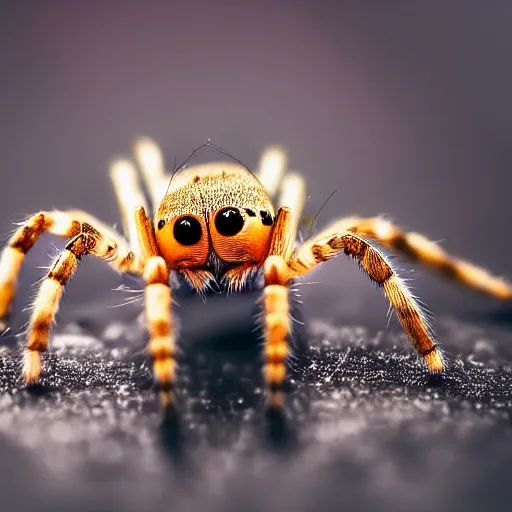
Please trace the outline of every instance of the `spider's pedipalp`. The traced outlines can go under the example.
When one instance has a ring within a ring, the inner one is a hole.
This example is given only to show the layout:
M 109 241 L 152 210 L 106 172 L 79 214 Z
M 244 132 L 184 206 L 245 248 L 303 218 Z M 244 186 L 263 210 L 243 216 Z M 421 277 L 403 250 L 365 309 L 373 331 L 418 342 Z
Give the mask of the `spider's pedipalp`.
M 277 208 L 285 207 L 290 210 L 292 217 L 290 228 L 289 237 L 295 242 L 299 225 L 306 200 L 306 184 L 304 178 L 300 173 L 293 171 L 287 171 L 287 156 L 285 151 L 281 148 L 277 146 L 273 146 L 266 149 L 262 155 L 257 176 L 264 189 L 268 196 L 274 200 Z
M 140 256 L 140 260 L 143 265 L 146 262 L 153 256 L 160 255 L 155 241 L 153 224 L 151 220 L 147 215 L 144 207 L 139 206 L 132 211 L 133 222 L 136 230 L 136 237 L 134 245 L 137 249 Z
M 341 232 L 310 240 L 297 249 L 288 265 L 301 276 L 319 264 L 329 260 L 343 252 L 347 255 L 356 259 L 362 269 L 378 286 L 382 287 L 385 295 L 395 310 L 401 324 L 415 348 L 424 359 L 428 368 L 432 372 L 440 372 L 444 370 L 444 361 L 441 351 L 433 339 L 427 319 L 419 305 L 391 265 L 381 253 L 366 240 L 350 232 Z
M 283 206 L 278 211 L 270 245 L 269 255 L 278 255 L 283 257 L 286 261 L 290 256 L 293 250 L 295 242 L 293 230 L 292 228 L 293 216 L 290 208 Z

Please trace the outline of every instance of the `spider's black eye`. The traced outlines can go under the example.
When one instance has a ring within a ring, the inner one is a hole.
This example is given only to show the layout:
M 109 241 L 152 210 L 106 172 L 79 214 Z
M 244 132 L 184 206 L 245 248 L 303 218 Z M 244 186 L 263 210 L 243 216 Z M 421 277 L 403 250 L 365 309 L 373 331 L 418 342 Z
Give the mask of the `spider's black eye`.
M 272 226 L 274 221 L 274 220 L 269 212 L 262 210 L 261 209 L 260 214 L 262 220 L 262 224 L 266 226 Z
M 176 240 L 179 244 L 187 246 L 193 245 L 200 241 L 202 234 L 202 230 L 200 222 L 196 218 L 189 216 L 185 216 L 176 221 L 173 232 Z
M 240 212 L 236 209 L 232 208 L 223 208 L 217 215 L 215 219 L 215 226 L 217 230 L 221 235 L 226 236 L 231 236 L 235 235 L 241 231 L 243 227 L 244 223 L 244 219 Z
M 165 224 L 165 220 L 164 219 L 160 219 L 162 220 L 159 220 L 157 226 L 159 230 L 163 228 Z

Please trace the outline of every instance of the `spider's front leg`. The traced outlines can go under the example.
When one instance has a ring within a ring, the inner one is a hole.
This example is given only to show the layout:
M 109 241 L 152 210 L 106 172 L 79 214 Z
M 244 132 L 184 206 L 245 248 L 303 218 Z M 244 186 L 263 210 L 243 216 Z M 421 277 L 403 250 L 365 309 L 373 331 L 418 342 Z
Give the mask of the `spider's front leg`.
M 366 240 L 351 232 L 342 232 L 327 234 L 323 233 L 319 238 L 312 239 L 304 243 L 292 256 L 288 265 L 299 275 L 305 274 L 319 264 L 329 260 L 341 253 L 351 256 L 359 262 L 361 268 L 378 286 L 382 287 L 385 295 L 395 310 L 401 324 L 418 353 L 423 357 L 428 368 L 432 372 L 440 372 L 444 370 L 444 361 L 441 351 L 435 342 L 429 328 L 428 322 L 419 305 L 383 254 Z
M 0 259 L 0 319 L 4 319 L 12 301 L 20 268 L 25 256 L 41 234 L 46 231 L 61 236 L 68 237 L 67 244 L 53 262 L 47 275 L 42 282 L 35 300 L 29 324 L 27 344 L 23 369 L 24 378 L 27 383 L 39 381 L 41 369 L 40 353 L 46 351 L 49 334 L 58 310 L 64 287 L 75 272 L 82 257 L 88 254 L 104 259 L 113 267 L 122 272 L 141 274 L 143 260 L 130 249 L 122 237 L 93 217 L 83 212 L 55 212 L 41 212 L 29 218 L 12 236 Z M 144 257 L 153 252 L 152 231 L 143 208 L 137 208 L 134 213 L 134 221 L 140 229 L 136 252 Z
M 171 291 L 169 284 L 169 271 L 164 259 L 159 256 L 153 256 L 147 261 L 144 271 L 144 278 L 146 282 L 145 295 L 145 315 L 147 327 L 149 334 L 149 351 L 153 360 L 153 372 L 154 378 L 159 388 L 161 408 L 165 411 L 172 407 L 174 403 L 173 387 L 175 380 L 176 363 L 175 358 L 175 345 L 174 328 L 171 309 L 172 302 Z
M 53 262 L 47 275 L 42 282 L 35 300 L 29 324 L 23 371 L 24 380 L 28 383 L 38 382 L 41 371 L 41 362 L 40 353 L 47 350 L 49 334 L 59 307 L 65 285 L 75 272 L 82 257 L 88 253 L 109 261 L 118 260 L 118 250 L 116 242 L 101 233 L 90 225 L 83 223 L 78 231 L 68 242 L 64 248 Z
M 274 228 L 269 255 L 263 265 L 265 285 L 263 296 L 264 318 L 264 355 L 265 359 L 264 374 L 268 390 L 267 405 L 271 410 L 280 409 L 283 404 L 283 397 L 281 389 L 286 379 L 286 361 L 289 354 L 288 340 L 291 330 L 291 318 L 289 310 L 289 290 L 288 285 L 294 276 L 286 261 L 293 247 L 293 239 L 295 235 L 293 217 L 290 208 L 283 207 L 278 210 L 277 218 Z
M 141 269 L 139 262 L 122 237 L 93 217 L 83 212 L 77 211 L 64 212 L 60 211 L 51 211 L 49 212 L 40 212 L 32 216 L 16 230 L 3 250 L 0 259 L 0 332 L 5 329 L 16 289 L 18 276 L 25 258 L 27 254 L 42 234 L 46 232 L 72 240 L 79 234 L 88 234 L 93 239 L 110 240 L 110 250 L 117 256 L 110 262 L 118 271 L 140 273 Z
M 264 374 L 269 393 L 267 404 L 270 409 L 278 409 L 282 407 L 283 398 L 281 389 L 286 379 L 286 361 L 289 354 L 288 337 L 291 331 L 291 319 L 289 309 L 289 289 L 287 285 L 290 280 L 289 268 L 281 256 L 273 255 L 267 258 L 264 265 L 265 288 L 263 296 L 264 312 L 264 334 L 265 340 L 264 355 L 265 359 Z

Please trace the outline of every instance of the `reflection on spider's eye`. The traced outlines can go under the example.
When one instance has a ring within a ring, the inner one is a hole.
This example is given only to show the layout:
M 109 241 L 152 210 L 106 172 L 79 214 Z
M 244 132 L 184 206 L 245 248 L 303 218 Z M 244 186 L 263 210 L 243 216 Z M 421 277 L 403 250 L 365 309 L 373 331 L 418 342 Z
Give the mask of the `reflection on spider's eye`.
M 193 245 L 200 241 L 202 234 L 202 229 L 199 221 L 195 218 L 191 216 L 185 216 L 176 221 L 173 232 L 176 240 L 179 244 L 187 246 Z
M 157 226 L 159 230 L 163 228 L 165 224 L 165 220 L 163 219 L 162 219 L 158 221 L 158 225 Z
M 232 208 L 225 208 L 220 210 L 215 219 L 215 226 L 217 230 L 221 235 L 226 236 L 231 236 L 235 235 L 240 232 L 243 227 L 244 223 L 244 219 L 239 210 Z

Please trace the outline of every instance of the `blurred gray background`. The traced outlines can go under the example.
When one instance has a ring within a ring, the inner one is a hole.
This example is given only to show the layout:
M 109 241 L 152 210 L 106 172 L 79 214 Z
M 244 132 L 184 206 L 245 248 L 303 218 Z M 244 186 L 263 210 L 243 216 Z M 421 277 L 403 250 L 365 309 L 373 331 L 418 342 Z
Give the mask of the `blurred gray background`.
M 510 220 L 512 77 L 510 65 L 512 5 L 508 2 L 308 2 L 304 1 L 216 2 L 156 1 L 142 2 L 73 2 L 51 1 L 0 2 L 0 231 L 7 235 L 14 223 L 35 210 L 53 208 L 81 208 L 112 224 L 119 220 L 107 173 L 109 159 L 129 152 L 133 138 L 144 133 L 160 141 L 170 164 L 184 159 L 193 148 L 210 138 L 255 168 L 262 148 L 276 142 L 288 148 L 291 166 L 304 172 L 308 180 L 310 197 L 306 213 L 314 216 L 331 192 L 339 190 L 320 215 L 319 226 L 340 215 L 385 213 L 402 226 L 425 233 L 452 252 L 512 277 Z M 314 274 L 322 284 L 307 289 L 312 298 L 330 297 L 317 314 L 336 315 L 337 299 L 351 302 L 354 315 L 364 314 L 378 328 L 385 328 L 387 304 L 351 263 L 340 259 Z M 497 304 L 456 289 L 406 264 L 405 275 L 414 278 L 414 289 L 434 313 L 472 312 L 495 308 Z M 120 281 L 102 262 L 85 261 L 69 289 L 63 311 L 103 295 Z M 41 243 L 23 271 L 23 283 L 33 283 L 43 272 L 34 267 L 48 264 L 49 242 Z M 306 300 L 306 309 L 318 302 Z
M 512 86 L 512 2 L 428 2 L 184 1 L 104 2 L 0 0 L 0 233 L 9 234 L 13 223 L 42 208 L 81 208 L 114 225 L 119 219 L 106 168 L 113 157 L 129 154 L 132 140 L 143 133 L 160 141 L 170 166 L 209 138 L 254 168 L 264 147 L 277 142 L 288 148 L 291 166 L 304 172 L 310 188 L 306 213 L 314 217 L 332 191 L 339 190 L 319 215 L 319 227 L 337 216 L 386 214 L 400 225 L 426 234 L 450 251 L 512 278 L 510 217 Z M 502 305 L 452 286 L 408 264 L 398 262 L 404 276 L 414 278 L 414 290 L 428 305 L 452 364 L 441 386 L 430 380 L 394 321 L 385 337 L 374 334 L 386 327 L 387 303 L 351 261 L 341 258 L 320 268 L 309 279 L 320 283 L 304 287 L 304 316 L 315 320 L 308 339 L 313 347 L 297 389 L 290 393 L 292 426 L 298 424 L 298 443 L 290 436 L 288 449 L 260 442 L 260 368 L 253 352 L 217 350 L 190 342 L 202 328 L 208 343 L 228 331 L 236 341 L 247 341 L 227 320 L 242 301 L 252 307 L 253 297 L 181 308 L 183 363 L 179 382 L 185 441 L 160 426 L 141 329 L 134 328 L 138 307 L 104 308 L 108 301 L 123 302 L 127 297 L 110 291 L 123 281 L 102 262 L 86 257 L 67 291 L 58 327 L 45 360 L 44 384 L 25 391 L 19 381 L 20 360 L 17 349 L 0 344 L 0 508 L 23 510 L 238 510 L 314 510 L 365 509 L 400 510 L 503 510 L 510 501 L 511 420 L 510 315 Z M 45 238 L 30 254 L 23 270 L 15 323 L 19 327 L 26 318 L 23 308 L 60 241 Z M 114 325 L 130 315 L 114 342 L 97 324 Z M 90 322 L 69 323 L 77 313 Z M 103 333 L 99 340 L 89 335 L 95 329 Z

